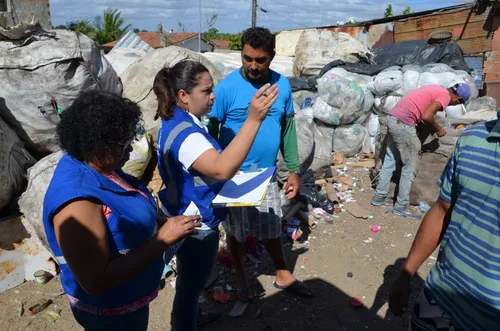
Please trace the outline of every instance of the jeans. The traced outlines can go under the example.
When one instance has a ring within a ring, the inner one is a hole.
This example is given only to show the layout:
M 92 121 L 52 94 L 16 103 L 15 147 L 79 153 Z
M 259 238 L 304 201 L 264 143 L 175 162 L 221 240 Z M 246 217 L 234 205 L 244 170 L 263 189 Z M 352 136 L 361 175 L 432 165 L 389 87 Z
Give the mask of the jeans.
M 396 163 L 399 158 L 402 163 L 401 176 L 399 182 L 399 187 L 397 199 L 395 206 L 396 209 L 406 208 L 409 204 L 411 187 L 415 178 L 417 171 L 419 159 L 419 152 L 421 148 L 421 144 L 416 133 L 416 128 L 403 123 L 393 116 L 389 116 L 386 121 L 388 132 L 387 146 L 383 164 L 375 194 L 378 198 L 383 198 L 387 197 L 392 176 L 396 168 Z
M 177 331 L 192 331 L 197 330 L 197 322 L 201 312 L 198 302 L 198 298 L 205 286 L 215 263 L 219 241 L 219 232 L 217 228 L 213 230 L 199 230 L 200 235 L 187 237 L 184 242 L 177 252 L 177 270 L 176 291 L 173 305 L 172 318 L 173 328 Z
M 149 316 L 149 305 L 132 313 L 113 316 L 102 316 L 91 314 L 73 307 L 71 309 L 76 320 L 84 329 L 86 331 L 147 331 Z

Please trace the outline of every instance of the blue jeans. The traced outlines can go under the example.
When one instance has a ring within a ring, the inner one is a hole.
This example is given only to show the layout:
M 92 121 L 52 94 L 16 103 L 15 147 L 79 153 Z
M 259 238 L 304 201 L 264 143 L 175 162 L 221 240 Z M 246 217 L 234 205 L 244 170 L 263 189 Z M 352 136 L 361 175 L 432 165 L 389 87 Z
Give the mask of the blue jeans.
M 416 128 L 405 124 L 401 122 L 396 118 L 392 116 L 388 116 L 386 123 L 388 131 L 388 136 L 386 152 L 384 159 L 383 164 L 375 194 L 380 198 L 386 198 L 388 194 L 391 179 L 396 168 L 396 164 L 397 160 L 401 160 L 402 164 L 401 175 L 399 182 L 399 187 L 397 199 L 395 206 L 396 209 L 406 208 L 409 204 L 411 187 L 415 178 L 417 171 L 419 159 L 419 152 L 421 148 L 421 144 L 416 133 Z
M 177 252 L 177 271 L 176 290 L 173 307 L 172 316 L 172 325 L 176 331 L 193 331 L 197 330 L 197 323 L 201 310 L 199 309 L 198 298 L 205 286 L 215 263 L 219 241 L 219 233 L 218 229 L 211 230 L 199 231 L 200 235 L 187 237 L 184 242 Z
M 71 306 L 71 309 L 76 320 L 84 329 L 86 331 L 147 331 L 149 316 L 149 305 L 140 309 L 135 312 L 121 315 L 111 316 L 102 316 L 91 314 L 75 308 Z

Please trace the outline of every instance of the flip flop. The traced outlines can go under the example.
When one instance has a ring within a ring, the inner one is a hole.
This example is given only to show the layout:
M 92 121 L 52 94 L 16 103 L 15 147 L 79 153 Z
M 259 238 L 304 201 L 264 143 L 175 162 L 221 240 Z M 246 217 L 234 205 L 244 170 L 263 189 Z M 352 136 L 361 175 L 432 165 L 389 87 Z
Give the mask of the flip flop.
M 309 298 L 313 296 L 312 292 L 300 281 L 297 280 L 288 286 L 282 286 L 277 284 L 275 280 L 272 285 L 277 289 L 283 290 L 306 298 Z M 306 294 L 302 291 L 305 290 L 309 292 L 311 294 Z

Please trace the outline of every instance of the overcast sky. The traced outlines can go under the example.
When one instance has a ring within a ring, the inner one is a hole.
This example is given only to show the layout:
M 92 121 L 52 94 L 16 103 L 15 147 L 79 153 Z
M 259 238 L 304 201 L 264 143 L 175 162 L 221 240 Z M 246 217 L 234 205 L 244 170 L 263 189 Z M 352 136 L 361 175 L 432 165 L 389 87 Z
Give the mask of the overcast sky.
M 56 26 L 74 20 L 88 19 L 92 21 L 107 8 L 116 8 L 120 10 L 127 23 L 142 30 L 156 31 L 157 24 L 161 23 L 165 29 L 173 29 L 178 32 L 178 22 L 182 22 L 190 31 L 198 31 L 199 21 L 199 0 L 51 0 L 52 25 Z M 359 21 L 383 17 L 384 10 L 390 2 L 382 0 L 347 0 L 340 2 L 333 0 L 258 0 L 258 6 L 268 12 L 266 14 L 258 9 L 257 24 L 268 28 L 274 31 L 320 26 L 335 25 L 337 21 L 346 21 L 350 16 Z M 251 25 L 251 8 L 252 0 L 201 0 L 202 21 L 202 31 L 206 30 L 206 22 L 213 13 L 217 13 L 218 17 L 215 26 L 219 31 L 235 33 L 245 29 Z M 399 0 L 392 2 L 395 15 L 400 14 L 409 5 L 413 11 L 419 11 L 469 2 L 461 0 Z

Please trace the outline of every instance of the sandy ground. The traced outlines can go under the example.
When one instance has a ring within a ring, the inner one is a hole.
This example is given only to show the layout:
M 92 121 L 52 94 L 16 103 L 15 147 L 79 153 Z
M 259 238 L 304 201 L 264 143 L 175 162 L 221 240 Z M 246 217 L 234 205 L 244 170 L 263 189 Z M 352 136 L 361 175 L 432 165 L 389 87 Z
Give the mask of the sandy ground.
M 359 205 L 366 209 L 373 218 L 367 219 L 357 219 L 344 210 L 332 224 L 321 223 L 307 234 L 307 242 L 288 242 L 284 245 L 288 264 L 296 277 L 313 290 L 315 298 L 303 299 L 275 289 L 272 284 L 274 279 L 273 267 L 267 252 L 258 245 L 259 257 L 256 263 L 247 260 L 250 280 L 254 289 L 264 296 L 251 302 L 242 316 L 235 318 L 228 316 L 207 330 L 256 330 L 260 331 L 299 330 L 408 330 L 408 315 L 397 319 L 388 311 L 387 298 L 390 287 L 409 250 L 420 222 L 399 217 L 389 212 L 387 207 L 372 207 L 369 202 L 373 194 L 371 189 L 366 189 L 365 181 L 360 180 L 352 195 Z M 0 294 L 0 330 L 83 330 L 73 318 L 66 296 L 61 294 L 60 280 L 56 277 L 41 287 L 32 282 L 26 282 L 20 286 Z M 157 299 L 151 304 L 149 330 L 170 330 L 170 315 L 174 294 L 173 277 L 165 281 Z M 440 172 L 436 168 L 443 169 L 443 160 L 427 160 L 433 167 L 419 172 L 416 183 L 424 187 L 428 197 L 437 195 L 437 188 L 434 184 Z M 42 313 L 34 317 L 28 314 L 28 308 L 41 299 L 52 299 L 53 303 L 45 310 L 59 313 L 61 317 L 54 322 L 43 318 Z M 203 310 L 230 312 L 235 302 L 223 304 L 212 300 L 212 287 L 203 294 Z M 413 280 L 413 301 L 437 256 L 436 251 L 422 266 Z M 216 266 L 218 277 L 213 286 L 233 285 L 234 274 L 231 269 L 218 262 Z M 156 193 L 162 183 L 156 172 L 148 184 Z M 362 308 L 354 308 L 349 302 L 350 297 L 359 297 L 364 304 Z M 366 178 L 361 173 L 367 169 L 358 169 L 358 173 L 350 173 L 359 179 Z M 380 232 L 371 232 L 371 225 L 380 225 Z
M 371 192 L 366 191 L 353 194 L 357 201 L 373 215 L 373 219 L 357 219 L 345 212 L 332 224 L 322 223 L 310 233 L 308 243 L 289 242 L 285 246 L 286 256 L 295 276 L 306 283 L 315 292 L 315 299 L 302 299 L 273 288 L 273 268 L 265 251 L 259 258 L 257 265 L 248 262 L 254 288 L 264 290 L 264 296 L 251 302 L 242 317 L 234 318 L 228 316 L 209 329 L 220 330 L 341 330 L 343 326 L 350 330 L 407 330 L 407 318 L 395 318 L 387 310 L 387 292 L 394 277 L 409 249 L 420 222 L 402 218 L 386 212 L 386 207 L 370 207 Z M 81 330 L 73 318 L 65 296 L 56 296 L 62 291 L 57 277 L 41 288 L 30 281 L 16 288 L 0 294 L 0 304 L 2 311 L 0 318 L 0 330 Z M 168 279 L 164 288 L 151 306 L 149 330 L 170 330 L 170 314 L 174 291 Z M 54 303 L 46 310 L 60 312 L 61 318 L 54 322 L 45 320 L 41 316 L 34 318 L 27 314 L 28 308 L 42 298 L 48 299 L 53 298 Z M 413 281 L 415 295 L 420 287 L 434 261 L 432 256 L 421 268 Z M 204 307 L 209 310 L 230 311 L 234 303 L 223 304 L 211 301 L 210 292 L 206 292 Z M 215 285 L 232 284 L 232 271 L 218 264 L 219 276 Z M 351 296 L 360 297 L 365 305 L 361 308 L 354 308 L 348 303 Z M 379 225 L 382 229 L 377 233 L 371 232 L 370 225 Z M 347 276 L 348 272 L 353 274 L 352 278 Z M 21 316 L 21 305 L 24 311 Z

